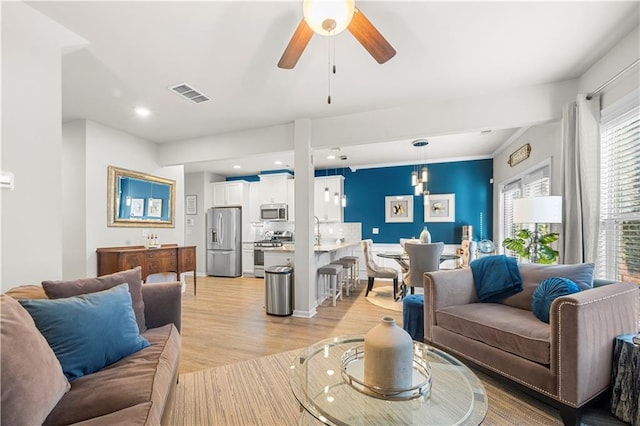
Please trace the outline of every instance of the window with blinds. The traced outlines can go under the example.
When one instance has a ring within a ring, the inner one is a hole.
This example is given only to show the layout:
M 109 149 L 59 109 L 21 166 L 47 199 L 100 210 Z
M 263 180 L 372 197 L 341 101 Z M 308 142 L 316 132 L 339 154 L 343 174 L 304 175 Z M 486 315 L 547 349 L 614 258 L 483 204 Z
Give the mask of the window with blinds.
M 507 238 L 513 238 L 518 230 L 525 225 L 513 223 L 513 201 L 521 197 L 542 196 L 550 195 L 550 188 L 551 184 L 550 175 L 550 165 L 546 164 L 538 169 L 517 177 L 512 181 L 503 186 L 501 193 L 502 223 L 500 242 Z M 516 253 L 505 249 L 505 255 L 512 256 L 518 257 Z M 532 231 L 535 224 L 527 225 Z
M 601 179 L 600 196 L 600 228 L 596 276 L 602 278 L 629 281 L 640 284 L 640 108 L 637 94 L 626 98 L 603 111 L 601 117 L 601 158 L 600 175 Z

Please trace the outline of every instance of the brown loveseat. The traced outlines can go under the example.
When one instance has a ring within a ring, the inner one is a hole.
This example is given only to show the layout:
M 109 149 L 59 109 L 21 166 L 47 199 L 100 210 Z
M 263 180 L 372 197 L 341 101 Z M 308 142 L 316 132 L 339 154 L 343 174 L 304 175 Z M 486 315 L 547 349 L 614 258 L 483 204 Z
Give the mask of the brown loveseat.
M 24 375 L 24 381 L 31 380 L 32 384 L 21 384 L 14 379 L 20 375 L 10 374 L 3 364 L 2 391 L 2 425 L 6 421 L 15 425 L 34 423 L 37 415 L 46 417 L 42 423 L 46 425 L 66 425 L 80 423 L 84 425 L 109 425 L 116 424 L 139 425 L 153 425 L 164 424 L 170 416 L 178 375 L 181 345 L 180 329 L 181 325 L 181 286 L 180 282 L 147 284 L 141 285 L 139 268 L 133 270 L 98 278 L 78 280 L 75 293 L 79 293 L 84 284 L 90 281 L 96 291 L 95 285 L 109 287 L 118 282 L 131 283 L 138 279 L 140 301 L 131 293 L 134 309 L 144 313 L 143 317 L 136 317 L 136 321 L 143 326 L 141 335 L 148 340 L 150 345 L 94 373 L 83 376 L 69 382 L 62 375 L 62 390 L 45 370 L 45 377 Z M 40 355 L 31 353 L 38 350 L 36 345 L 30 345 L 29 353 L 16 353 L 16 337 L 10 334 L 22 328 L 22 333 L 29 339 L 42 337 L 30 335 L 29 328 L 35 326 L 27 312 L 16 312 L 22 308 L 14 300 L 27 299 L 47 299 L 43 287 L 30 285 L 17 287 L 2 295 L 2 315 L 3 363 L 28 367 L 27 360 Z M 60 393 L 61 398 L 51 401 L 51 393 Z M 49 370 L 57 368 L 60 374 L 61 368 L 49 362 Z M 4 345 L 8 340 L 12 342 L 13 349 Z M 45 288 L 49 294 L 51 286 L 59 283 L 54 282 Z M 14 378 L 12 383 L 5 382 L 9 375 Z M 57 297 L 67 297 L 58 293 Z
M 519 265 L 524 290 L 498 303 L 480 303 L 477 296 L 472 272 L 469 268 L 425 273 L 424 334 L 426 342 L 527 387 L 558 407 L 565 424 L 575 424 L 579 419 L 580 408 L 607 390 L 610 383 L 613 343 L 617 335 L 637 332 L 639 313 L 639 290 L 636 284 L 619 282 L 600 286 L 555 299 L 551 305 L 549 325 L 541 321 L 531 312 L 531 299 L 534 290 L 541 280 L 548 277 L 563 276 L 564 272 L 578 265 Z

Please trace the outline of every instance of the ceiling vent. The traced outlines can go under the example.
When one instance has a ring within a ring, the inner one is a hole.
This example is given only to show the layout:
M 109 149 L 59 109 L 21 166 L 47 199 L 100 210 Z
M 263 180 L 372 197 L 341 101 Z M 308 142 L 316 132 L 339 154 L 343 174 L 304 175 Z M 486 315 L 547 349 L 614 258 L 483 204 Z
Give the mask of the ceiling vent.
M 195 89 L 189 85 L 185 83 L 181 83 L 171 87 L 168 89 L 194 103 L 200 103 L 211 100 L 210 98 Z

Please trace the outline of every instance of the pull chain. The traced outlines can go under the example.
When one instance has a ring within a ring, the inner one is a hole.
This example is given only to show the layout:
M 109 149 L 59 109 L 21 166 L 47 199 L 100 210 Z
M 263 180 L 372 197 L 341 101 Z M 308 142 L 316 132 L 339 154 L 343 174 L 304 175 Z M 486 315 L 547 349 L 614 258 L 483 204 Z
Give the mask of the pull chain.
M 328 76 L 328 99 L 327 97 L 328 104 L 331 104 L 331 74 L 329 71 Z M 329 69 L 331 69 L 331 37 L 329 34 L 328 43 L 328 61 Z

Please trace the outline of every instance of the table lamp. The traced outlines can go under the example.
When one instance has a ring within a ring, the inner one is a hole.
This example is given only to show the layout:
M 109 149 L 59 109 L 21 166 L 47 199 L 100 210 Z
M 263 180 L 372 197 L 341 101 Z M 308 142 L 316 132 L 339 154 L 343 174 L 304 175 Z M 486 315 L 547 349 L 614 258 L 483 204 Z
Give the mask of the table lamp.
M 538 196 L 536 197 L 530 197 L 515 199 L 513 205 L 513 223 L 534 224 L 535 226 L 531 238 L 531 242 L 529 250 L 529 260 L 533 263 L 538 263 L 540 246 L 539 242 L 541 235 L 538 229 L 538 224 L 553 223 L 562 223 L 562 196 Z

